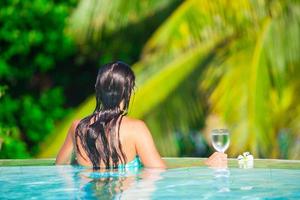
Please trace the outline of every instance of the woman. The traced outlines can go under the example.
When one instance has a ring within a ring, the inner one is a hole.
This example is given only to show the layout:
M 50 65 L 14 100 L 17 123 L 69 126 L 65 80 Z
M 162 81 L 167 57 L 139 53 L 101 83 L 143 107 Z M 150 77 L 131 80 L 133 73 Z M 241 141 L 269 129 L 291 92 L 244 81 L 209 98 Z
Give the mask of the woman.
M 149 130 L 143 121 L 126 117 L 131 95 L 135 85 L 135 77 L 133 72 L 128 65 L 122 62 L 115 62 L 106 65 L 100 68 L 98 74 L 95 86 L 96 94 L 96 107 L 94 112 L 90 115 L 81 120 L 75 120 L 70 128 L 66 139 L 56 159 L 56 164 L 70 164 L 72 160 L 72 153 L 74 152 L 78 164 L 85 166 L 91 166 L 95 169 L 102 168 L 117 168 L 127 166 L 139 166 L 141 161 L 144 167 L 155 168 L 167 168 L 164 162 L 161 158 L 156 148 Z M 208 159 L 207 164 L 212 166 L 226 162 L 226 154 L 216 153 Z

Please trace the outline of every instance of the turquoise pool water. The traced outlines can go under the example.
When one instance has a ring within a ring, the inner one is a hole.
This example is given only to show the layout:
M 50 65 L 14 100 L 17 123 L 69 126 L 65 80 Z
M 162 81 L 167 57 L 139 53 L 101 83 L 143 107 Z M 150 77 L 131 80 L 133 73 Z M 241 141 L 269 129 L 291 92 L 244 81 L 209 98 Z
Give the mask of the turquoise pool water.
M 181 159 L 168 161 L 174 168 L 166 170 L 145 169 L 135 170 L 113 171 L 104 171 L 94 172 L 86 168 L 73 166 L 0 166 L 0 199 L 225 199 L 300 199 L 300 172 L 299 163 L 291 163 L 256 161 L 256 167 L 251 169 L 240 169 L 235 166 L 236 161 L 231 161 L 228 169 L 212 169 L 200 165 L 195 166 L 196 159 L 193 164 L 185 162 L 187 167 L 178 167 L 179 163 L 183 163 L 187 160 Z

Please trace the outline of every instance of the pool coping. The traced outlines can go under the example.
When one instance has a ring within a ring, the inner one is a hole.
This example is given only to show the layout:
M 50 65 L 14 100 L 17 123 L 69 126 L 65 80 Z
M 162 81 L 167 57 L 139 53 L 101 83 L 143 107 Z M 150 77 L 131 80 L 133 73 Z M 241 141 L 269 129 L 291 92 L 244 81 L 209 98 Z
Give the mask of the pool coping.
M 300 160 L 293 160 L 273 159 L 254 159 L 254 167 L 257 168 L 273 168 L 294 169 L 300 169 Z M 0 159 L 0 167 L 11 166 L 51 166 L 55 165 L 55 158 L 44 158 L 42 159 Z M 168 167 L 172 168 L 205 166 L 203 161 L 207 159 L 208 158 L 186 157 L 165 157 L 163 158 L 166 163 Z M 235 168 L 239 167 L 237 160 L 237 159 L 233 158 L 229 158 L 228 161 L 228 167 L 231 168 Z

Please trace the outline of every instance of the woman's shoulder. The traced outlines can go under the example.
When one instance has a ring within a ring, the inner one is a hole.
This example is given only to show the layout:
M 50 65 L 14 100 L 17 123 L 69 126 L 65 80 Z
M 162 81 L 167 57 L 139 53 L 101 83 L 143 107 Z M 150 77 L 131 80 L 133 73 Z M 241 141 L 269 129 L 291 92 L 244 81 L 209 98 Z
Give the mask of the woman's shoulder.
M 71 129 L 72 128 L 75 130 L 80 122 L 82 120 L 78 119 L 77 119 L 73 120 L 73 121 L 71 125 Z
M 129 117 L 125 116 L 124 116 L 122 120 L 121 125 L 123 128 L 124 131 L 125 129 L 128 134 L 138 135 L 137 134 L 140 136 L 144 133 L 149 131 L 148 130 L 146 123 L 142 120 Z
M 75 132 L 77 127 L 81 120 L 80 119 L 76 119 L 72 121 L 70 128 L 72 135 L 75 135 Z

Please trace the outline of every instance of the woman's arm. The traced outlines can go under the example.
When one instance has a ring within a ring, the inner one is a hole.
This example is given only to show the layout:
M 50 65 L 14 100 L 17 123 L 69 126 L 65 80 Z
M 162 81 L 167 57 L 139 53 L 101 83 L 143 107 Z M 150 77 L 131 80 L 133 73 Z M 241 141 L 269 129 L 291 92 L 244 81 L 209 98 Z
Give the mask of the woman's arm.
M 144 122 L 140 121 L 139 121 L 137 126 L 136 129 L 136 134 L 135 144 L 137 153 L 139 156 L 142 162 L 145 167 L 154 168 L 166 168 L 166 164 L 164 162 L 161 158 L 155 146 L 153 139 L 149 130 Z
M 77 120 L 73 122 L 69 130 L 66 138 L 64 143 L 59 152 L 56 158 L 56 164 L 58 165 L 69 164 L 71 163 L 71 159 L 74 146 L 73 141 L 73 136 L 74 138 L 76 128 L 79 122 Z

